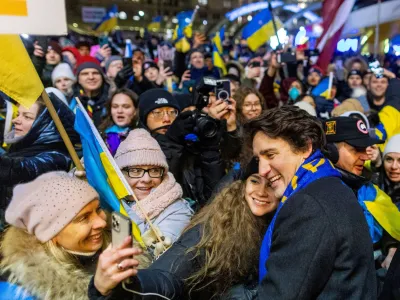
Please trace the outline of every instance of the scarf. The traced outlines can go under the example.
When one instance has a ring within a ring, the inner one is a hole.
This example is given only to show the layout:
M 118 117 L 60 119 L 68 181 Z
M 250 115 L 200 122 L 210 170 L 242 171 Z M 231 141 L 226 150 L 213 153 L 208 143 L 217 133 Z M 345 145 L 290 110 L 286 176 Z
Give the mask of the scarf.
M 166 176 L 163 180 L 161 184 L 155 189 L 145 198 L 140 201 L 140 205 L 148 215 L 149 219 L 153 219 L 163 212 L 166 208 L 177 200 L 181 198 L 183 194 L 181 186 L 176 181 L 172 173 L 168 172 Z M 132 209 L 141 220 L 146 220 L 140 209 L 139 209 L 135 203 L 132 207 Z
M 340 173 L 335 169 L 330 161 L 323 156 L 320 150 L 317 150 L 308 158 L 305 161 L 298 169 L 292 179 L 291 182 L 286 189 L 279 205 L 271 222 L 263 239 L 260 252 L 259 269 L 259 282 L 266 276 L 268 272 L 266 267 L 266 263 L 269 257 L 272 243 L 272 236 L 276 219 L 281 209 L 286 202 L 290 200 L 292 195 L 303 189 L 311 183 L 319 179 L 326 177 L 341 177 Z
M 391 198 L 384 192 L 375 185 L 371 183 L 367 183 L 360 188 L 357 192 L 358 201 L 363 210 L 368 225 L 371 238 L 374 244 L 382 238 L 384 228 L 394 239 L 400 241 L 400 212 L 397 206 L 393 203 Z

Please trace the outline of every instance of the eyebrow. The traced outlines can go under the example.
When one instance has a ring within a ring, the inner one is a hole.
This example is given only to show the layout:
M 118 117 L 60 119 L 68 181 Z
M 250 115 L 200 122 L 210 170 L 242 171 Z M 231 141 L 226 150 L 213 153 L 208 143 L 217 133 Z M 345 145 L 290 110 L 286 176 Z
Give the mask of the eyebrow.
M 264 149 L 259 152 L 259 155 L 266 155 L 270 153 L 278 152 L 278 149 L 276 148 L 272 148 L 270 149 Z

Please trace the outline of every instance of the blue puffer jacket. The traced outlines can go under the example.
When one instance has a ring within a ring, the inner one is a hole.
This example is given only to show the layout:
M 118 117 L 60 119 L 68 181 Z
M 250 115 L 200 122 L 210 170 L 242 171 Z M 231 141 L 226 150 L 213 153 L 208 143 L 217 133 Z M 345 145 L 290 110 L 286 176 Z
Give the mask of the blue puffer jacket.
M 3 154 L 0 158 L 0 226 L 4 225 L 4 212 L 11 198 L 12 188 L 17 184 L 31 181 L 40 175 L 44 173 L 56 170 L 68 171 L 70 167 L 71 161 L 66 148 L 50 115 L 47 108 L 44 108 L 34 122 L 30 131 L 20 140 L 11 146 L 8 153 Z M 63 103 L 52 94 L 50 94 L 51 99 L 56 110 L 73 144 L 81 143 L 79 136 L 75 131 L 73 126 L 75 117 L 73 112 Z

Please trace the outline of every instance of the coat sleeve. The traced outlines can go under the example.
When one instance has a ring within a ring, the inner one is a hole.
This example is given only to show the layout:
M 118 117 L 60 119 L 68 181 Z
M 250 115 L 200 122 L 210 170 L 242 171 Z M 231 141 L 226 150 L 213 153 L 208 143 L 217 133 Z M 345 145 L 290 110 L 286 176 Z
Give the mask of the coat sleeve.
M 180 182 L 182 170 L 182 161 L 181 159 L 183 155 L 184 149 L 184 145 L 181 145 L 172 141 L 165 135 L 160 134 L 156 134 L 154 137 L 159 144 L 167 160 L 170 172 L 174 175 L 178 182 Z
M 45 57 L 38 57 L 34 55 L 32 55 L 31 58 L 33 64 L 35 68 L 41 79 L 42 79 L 42 76 L 43 72 L 46 62 L 46 61 Z
M 273 83 L 274 85 L 274 77 L 272 77 L 268 76 L 267 71 L 266 71 L 260 85 L 259 91 L 263 96 L 265 100 L 265 104 L 267 109 L 273 108 L 278 106 L 279 102 L 274 92 Z
M 201 168 L 204 185 L 203 189 L 204 201 L 208 201 L 211 196 L 214 189 L 217 185 L 220 180 L 225 174 L 225 169 L 224 164 L 222 160 L 220 152 L 217 150 L 210 149 L 210 150 L 201 152 Z M 200 203 L 200 206 L 203 206 L 207 203 Z
M 390 79 L 388 88 L 386 92 L 385 99 L 386 97 L 385 105 L 389 105 L 394 107 L 398 110 L 400 110 L 400 79 L 396 78 L 391 80 Z
M 237 128 L 237 129 L 231 132 L 225 131 L 222 137 L 221 143 L 220 148 L 221 146 L 221 153 L 223 160 L 233 160 L 238 159 L 242 149 L 242 143 L 239 128 Z
M 44 152 L 33 157 L 25 158 L 24 157 L 12 158 L 5 155 L 0 156 L 0 182 L 6 185 L 11 186 L 24 182 L 28 182 L 34 179 L 40 175 L 50 171 L 59 170 L 68 171 L 70 166 L 70 159 L 63 154 L 56 152 Z
M 303 194 L 300 199 L 294 197 L 287 203 L 283 206 L 276 220 L 272 241 L 271 253 L 266 265 L 268 271 L 267 275 L 263 278 L 259 286 L 257 299 L 316 299 L 320 291 L 327 281 L 333 269 L 336 249 L 335 238 L 335 233 L 330 230 L 327 219 L 322 210 L 313 199 L 311 196 Z M 297 206 L 290 205 L 297 200 Z

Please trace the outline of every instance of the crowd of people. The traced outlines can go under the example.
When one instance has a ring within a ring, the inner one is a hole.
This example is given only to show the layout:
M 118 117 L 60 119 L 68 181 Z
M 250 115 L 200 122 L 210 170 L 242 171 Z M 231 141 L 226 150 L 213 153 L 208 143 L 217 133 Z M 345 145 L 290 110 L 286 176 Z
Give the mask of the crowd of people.
M 305 49 L 287 48 L 274 51 L 263 46 L 253 54 L 243 41 L 236 45 L 228 36 L 223 42 L 226 72 L 213 65 L 210 39 L 196 32 L 191 41 L 191 51 L 184 53 L 157 36 L 132 40 L 133 52 L 127 55 L 122 43 L 118 49 L 113 44 L 99 45 L 97 52 L 91 51 L 93 41 L 79 41 L 73 46 L 62 47 L 56 39 L 34 41 L 26 48 L 78 155 L 82 156 L 81 140 L 74 127 L 77 98 L 81 101 L 138 201 L 128 198 L 120 199 L 131 221 L 138 225 L 145 247 L 129 236 L 119 245 L 112 244 L 110 211 L 104 209 L 98 192 L 85 181 L 85 173 L 75 170 L 69 153 L 41 96 L 30 109 L 20 105 L 2 121 L 0 160 L 0 220 L 2 239 L 0 249 L 0 298 L 11 299 L 279 299 L 400 299 L 400 185 L 400 57 L 381 57 L 379 72 L 369 66 L 369 57 L 354 55 L 347 57 L 335 55 L 327 69 L 321 69 Z M 294 62 L 279 63 L 278 56 L 290 51 L 296 53 Z M 1 106 L 12 111 L 12 99 L 0 93 Z M 329 93 L 321 93 L 321 84 L 330 77 Z

